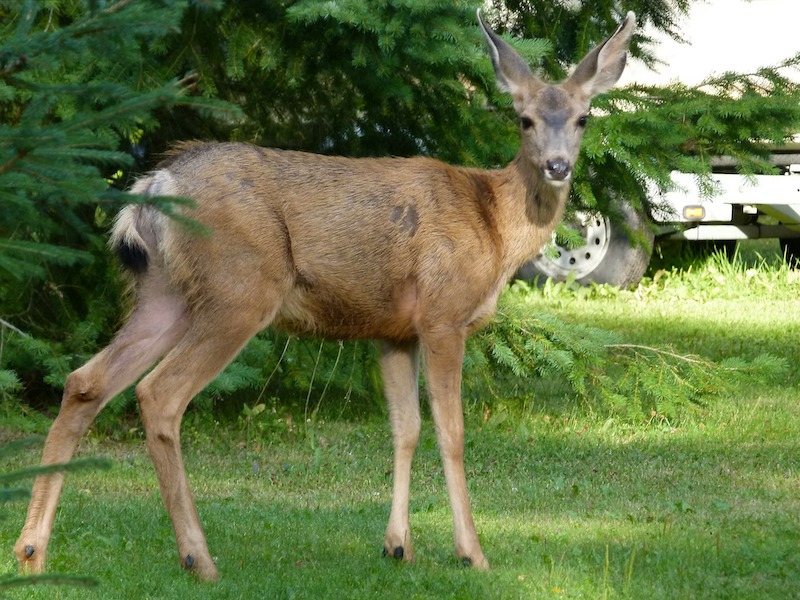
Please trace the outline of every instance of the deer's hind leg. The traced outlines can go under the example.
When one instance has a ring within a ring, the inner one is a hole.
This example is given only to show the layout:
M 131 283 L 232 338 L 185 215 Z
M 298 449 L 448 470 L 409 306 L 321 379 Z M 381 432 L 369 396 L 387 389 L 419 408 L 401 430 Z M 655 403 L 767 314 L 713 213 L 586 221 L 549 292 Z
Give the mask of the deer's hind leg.
M 129 386 L 161 356 L 171 349 L 184 334 L 188 323 L 182 298 L 165 287 L 153 273 L 143 278 L 139 286 L 139 301 L 130 318 L 108 346 L 83 366 L 70 374 L 66 381 L 59 413 L 48 433 L 43 451 L 42 466 L 65 464 L 71 459 L 79 440 L 95 417 L 111 398 Z M 20 570 L 37 573 L 45 569 L 46 553 L 64 478 L 63 473 L 58 472 L 39 476 L 35 480 L 26 520 L 15 548 Z
M 210 554 L 196 507 L 192 498 L 185 470 L 180 443 L 180 426 L 184 412 L 192 398 L 222 371 L 252 336 L 265 327 L 274 317 L 288 288 L 253 285 L 249 293 L 230 293 L 224 303 L 212 302 L 204 304 L 192 313 L 192 322 L 184 337 L 137 386 L 136 391 L 146 435 L 147 450 L 154 464 L 163 501 L 172 522 L 182 566 L 204 580 L 217 580 L 218 572 Z

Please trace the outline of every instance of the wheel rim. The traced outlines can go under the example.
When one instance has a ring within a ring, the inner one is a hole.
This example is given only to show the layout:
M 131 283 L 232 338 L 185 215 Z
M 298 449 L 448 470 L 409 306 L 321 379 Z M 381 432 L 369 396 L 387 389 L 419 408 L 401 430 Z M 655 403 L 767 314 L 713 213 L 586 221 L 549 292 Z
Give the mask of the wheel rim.
M 609 219 L 598 213 L 577 212 L 574 219 L 567 225 L 572 229 L 579 232 L 584 242 L 580 247 L 569 249 L 556 243 L 554 234 L 552 244 L 556 252 L 556 256 L 550 256 L 546 253 L 539 254 L 534 261 L 537 268 L 551 277 L 565 277 L 572 273 L 577 280 L 593 272 L 602 262 L 608 251 L 611 234 L 610 230 L 611 226 Z

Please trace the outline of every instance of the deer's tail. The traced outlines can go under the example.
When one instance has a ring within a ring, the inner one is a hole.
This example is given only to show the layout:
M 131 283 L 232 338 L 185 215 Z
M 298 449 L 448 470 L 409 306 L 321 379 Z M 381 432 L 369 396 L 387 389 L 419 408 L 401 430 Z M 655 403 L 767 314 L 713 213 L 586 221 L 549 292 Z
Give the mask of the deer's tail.
M 151 205 L 143 204 L 131 204 L 122 209 L 116 218 L 110 236 L 109 245 L 116 254 L 125 269 L 135 274 L 142 274 L 146 272 L 150 263 L 157 255 L 165 234 L 168 217 Z M 160 170 L 140 179 L 130 188 L 130 193 L 151 196 L 174 195 L 174 183 L 168 171 Z

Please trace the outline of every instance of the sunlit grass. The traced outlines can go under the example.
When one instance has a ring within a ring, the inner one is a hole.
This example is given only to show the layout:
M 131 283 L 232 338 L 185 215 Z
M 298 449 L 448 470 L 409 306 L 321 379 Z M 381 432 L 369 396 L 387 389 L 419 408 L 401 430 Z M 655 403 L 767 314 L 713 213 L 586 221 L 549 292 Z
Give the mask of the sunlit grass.
M 111 472 L 78 474 L 70 478 L 54 533 L 50 565 L 60 571 L 92 573 L 102 582 L 98 591 L 58 588 L 59 597 L 176 597 L 178 593 L 215 599 L 273 589 L 276 597 L 292 597 L 286 590 L 329 597 L 370 597 L 385 588 L 410 597 L 550 597 L 677 597 L 683 594 L 705 597 L 728 597 L 730 593 L 774 597 L 800 572 L 798 513 L 798 460 L 792 449 L 800 431 L 797 402 L 786 412 L 787 397 L 761 402 L 755 410 L 740 405 L 746 398 L 725 405 L 703 422 L 680 429 L 623 427 L 571 419 L 531 417 L 512 431 L 470 419 L 467 462 L 477 525 L 494 570 L 486 575 L 459 570 L 452 554 L 451 519 L 433 435 L 428 423 L 415 464 L 411 512 L 417 563 L 407 566 L 380 559 L 380 545 L 390 498 L 390 452 L 384 424 L 375 420 L 359 424 L 317 424 L 318 430 L 328 436 L 328 445 L 318 454 L 301 439 L 272 444 L 269 453 L 254 447 L 237 447 L 237 432 L 196 437 L 187 454 L 193 487 L 212 550 L 218 558 L 224 582 L 215 587 L 196 584 L 178 568 L 171 529 L 155 489 L 155 479 L 141 447 L 126 445 L 123 458 Z M 4 527 L 2 540 L 9 548 L 17 528 Z M 119 444 L 102 445 L 92 451 L 118 453 Z M 42 588 L 35 597 L 54 597 Z M 7 554 L 2 567 L 13 567 Z

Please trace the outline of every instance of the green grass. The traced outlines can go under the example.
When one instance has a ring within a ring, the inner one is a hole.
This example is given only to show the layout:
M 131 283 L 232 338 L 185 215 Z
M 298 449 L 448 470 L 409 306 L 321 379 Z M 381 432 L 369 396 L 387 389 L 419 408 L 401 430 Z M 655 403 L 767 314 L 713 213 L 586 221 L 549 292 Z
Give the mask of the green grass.
M 467 415 L 466 464 L 477 528 L 493 570 L 484 574 L 459 568 L 452 553 L 452 525 L 443 476 L 431 423 L 427 419 L 413 468 L 411 518 L 416 564 L 406 565 L 379 557 L 391 494 L 391 436 L 381 415 L 259 428 L 244 431 L 191 414 L 183 430 L 186 462 L 201 517 L 222 578 L 218 585 L 199 584 L 179 568 L 173 534 L 158 494 L 154 472 L 137 434 L 120 443 L 91 434 L 82 444 L 81 455 L 112 457 L 113 469 L 69 474 L 50 546 L 51 570 L 94 576 L 100 584 L 95 589 L 44 586 L 6 593 L 11 598 L 660 598 L 797 598 L 800 573 L 800 400 L 797 343 L 800 338 L 800 278 L 776 260 L 770 246 L 756 245 L 730 264 L 717 259 L 685 271 L 654 274 L 636 292 L 551 286 L 538 293 L 537 307 L 568 321 L 617 330 L 631 343 L 665 345 L 717 360 L 733 355 L 751 357 L 766 352 L 791 359 L 791 368 L 784 380 L 772 385 L 745 385 L 714 399 L 679 422 L 628 422 L 588 403 L 548 394 L 548 385 L 532 384 L 529 398 L 494 405 L 491 412 L 475 405 Z M 24 504 L 2 506 L 0 573 L 15 570 L 11 549 L 24 519 Z M 39 456 L 17 456 L 2 471 L 36 462 Z M 18 437 L 18 431 L 5 429 L 5 437 Z M 262 413 L 262 419 L 288 418 Z

